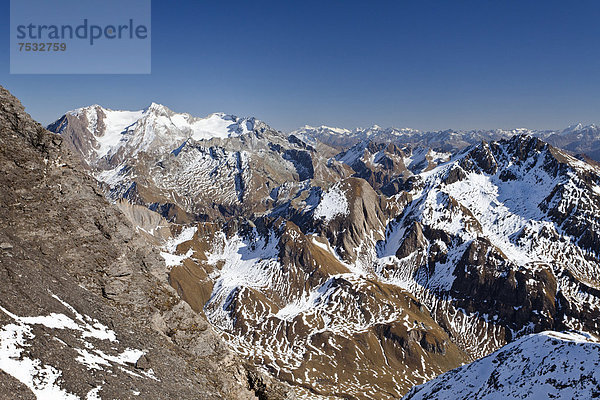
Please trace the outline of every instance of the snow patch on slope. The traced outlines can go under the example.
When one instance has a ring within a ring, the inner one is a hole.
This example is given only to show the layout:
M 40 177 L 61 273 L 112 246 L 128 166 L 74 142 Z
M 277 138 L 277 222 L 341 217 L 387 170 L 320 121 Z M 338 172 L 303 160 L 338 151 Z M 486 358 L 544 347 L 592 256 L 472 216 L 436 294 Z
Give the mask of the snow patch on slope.
M 237 235 L 228 240 L 222 235 L 224 245 L 222 249 L 217 249 L 207 255 L 208 263 L 214 265 L 220 261 L 226 262 L 221 269 L 213 293 L 213 297 L 220 291 L 228 289 L 230 290 L 239 286 L 245 286 L 258 289 L 268 287 L 271 282 L 270 276 L 267 272 L 272 268 L 268 268 L 268 264 L 277 263 L 276 259 L 279 251 L 277 247 L 278 239 L 274 233 L 266 239 L 260 237 L 255 241 L 249 242 Z
M 236 117 L 220 113 L 210 114 L 207 118 L 198 119 L 189 124 L 189 127 L 192 131 L 191 139 L 196 140 L 202 140 L 214 138 L 219 138 L 224 139 L 233 136 L 249 133 L 254 129 L 254 122 L 251 120 L 247 120 L 238 122 Z M 181 118 L 182 120 L 181 114 L 178 114 L 174 120 L 177 124 Z
M 279 310 L 274 316 L 282 320 L 291 321 L 297 316 L 315 309 L 319 304 L 324 303 L 324 299 L 328 297 L 335 289 L 332 284 L 334 278 L 331 278 L 316 289 L 306 293 L 303 297 L 288 304 Z
M 51 330 L 70 330 L 79 332 L 79 339 L 83 347 L 69 347 L 80 355 L 74 359 L 90 369 L 103 370 L 102 365 L 111 367 L 111 363 L 119 363 L 126 372 L 142 377 L 124 368 L 125 364 L 133 364 L 145 353 L 141 350 L 127 348 L 121 353 L 115 356 L 108 355 L 94 347 L 87 339 L 91 338 L 114 343 L 118 343 L 115 332 L 89 316 L 80 314 L 70 305 L 55 295 L 51 295 L 74 315 L 74 319 L 64 314 L 54 313 L 45 316 L 25 317 L 16 315 L 0 306 L 0 310 L 14 321 L 0 328 L 0 369 L 15 378 L 29 388 L 38 399 L 76 400 L 80 398 L 76 395 L 68 392 L 60 387 L 62 372 L 53 366 L 45 364 L 39 359 L 27 357 L 26 349 L 31 345 L 27 342 L 34 341 L 36 337 L 32 330 L 35 325 L 39 325 Z M 86 399 L 97 399 L 100 386 L 90 390 L 87 394 Z M 142 372 L 146 377 L 155 379 L 153 371 Z M 56 340 L 66 346 L 65 342 L 55 336 Z
M 71 111 L 68 114 L 79 117 L 84 116 L 88 122 L 87 129 L 93 134 L 97 144 L 95 151 L 98 158 L 101 158 L 112 152 L 114 148 L 118 147 L 120 142 L 124 138 L 123 134 L 125 130 L 139 120 L 144 115 L 144 110 L 134 111 L 117 111 L 103 108 L 99 106 L 91 106 Z M 103 134 L 99 134 L 100 127 L 98 115 L 101 111 L 105 116 L 102 121 L 104 128 Z
M 35 338 L 30 325 L 23 323 L 5 325 L 0 331 L 0 369 L 13 377 L 28 387 L 38 399 L 63 399 L 67 400 L 78 399 L 76 395 L 69 393 L 57 384 L 62 374 L 59 370 L 49 365 L 42 365 L 41 361 L 23 356 L 24 349 L 27 347 L 27 341 Z
M 178 245 L 182 243 L 186 242 L 192 239 L 197 231 L 197 227 L 195 226 L 184 228 L 180 234 L 167 240 L 163 247 L 164 251 L 159 252 L 164 259 L 167 266 L 171 267 L 179 265 L 186 259 L 191 257 L 194 253 L 193 249 L 190 248 L 184 255 L 180 255 L 176 254 L 176 250 Z
M 314 211 L 313 218 L 318 219 L 323 218 L 326 223 L 330 221 L 338 215 L 348 216 L 349 214 L 348 202 L 344 193 L 338 184 L 334 186 L 327 192 L 323 196 L 320 202 Z

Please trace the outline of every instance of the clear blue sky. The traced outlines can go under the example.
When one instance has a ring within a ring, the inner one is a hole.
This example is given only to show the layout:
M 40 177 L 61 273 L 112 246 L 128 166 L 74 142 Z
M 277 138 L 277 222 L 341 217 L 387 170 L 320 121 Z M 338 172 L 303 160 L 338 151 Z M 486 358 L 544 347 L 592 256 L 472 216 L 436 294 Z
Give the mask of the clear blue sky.
M 4 48 L 0 56 L 0 83 L 17 95 L 35 118 L 44 123 L 52 121 L 67 110 L 95 103 L 112 108 L 141 109 L 153 101 L 199 116 L 218 111 L 244 116 L 256 116 L 278 129 L 289 130 L 304 124 L 351 127 L 373 125 L 408 127 L 428 130 L 452 128 L 459 129 L 503 127 L 562 128 L 574 122 L 600 123 L 600 2 L 594 1 L 322 1 L 152 1 L 152 75 L 9 75 L 8 49 Z M 4 37 L 8 37 L 8 1 L 4 0 L 0 28 Z M 7 47 L 8 39 L 0 42 Z

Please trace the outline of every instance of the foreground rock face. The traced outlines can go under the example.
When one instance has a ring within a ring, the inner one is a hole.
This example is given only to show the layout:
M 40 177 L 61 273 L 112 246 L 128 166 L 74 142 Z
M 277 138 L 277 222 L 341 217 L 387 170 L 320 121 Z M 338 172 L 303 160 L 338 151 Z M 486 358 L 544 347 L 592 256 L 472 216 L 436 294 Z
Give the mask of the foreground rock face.
M 65 151 L 60 137 L 48 132 L 27 115 L 18 100 L 0 87 L 0 244 L 0 369 L 0 398 L 137 398 L 254 399 L 258 392 L 250 387 L 248 375 L 241 363 L 227 348 L 203 317 L 193 311 L 167 283 L 167 270 L 161 256 L 139 236 L 121 212 L 106 202 L 94 179 L 82 172 L 79 162 Z M 259 373 L 253 373 L 253 385 L 263 380 Z

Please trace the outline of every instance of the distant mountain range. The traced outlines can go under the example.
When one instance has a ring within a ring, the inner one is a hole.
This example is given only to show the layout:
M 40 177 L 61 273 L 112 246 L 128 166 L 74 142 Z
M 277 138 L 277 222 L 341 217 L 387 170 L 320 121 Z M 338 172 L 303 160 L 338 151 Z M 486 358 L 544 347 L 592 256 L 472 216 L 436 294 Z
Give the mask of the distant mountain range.
M 593 125 L 576 124 L 561 131 L 545 130 L 535 130 L 523 128 L 508 130 L 501 129 L 460 131 L 450 130 L 425 132 L 408 128 L 382 128 L 376 125 L 368 129 L 358 128 L 351 130 L 324 126 L 316 127 L 305 126 L 291 133 L 310 143 L 317 140 L 321 142 L 340 149 L 346 148 L 364 140 L 405 145 L 419 145 L 429 147 L 439 151 L 454 151 L 482 141 L 492 141 L 510 138 L 515 135 L 525 134 L 537 137 L 546 141 L 554 146 L 562 148 L 574 154 L 585 154 L 593 160 L 600 161 L 600 127 Z
M 94 105 L 71 111 L 48 127 L 52 132 L 61 132 L 68 127 L 73 132 L 79 130 L 72 127 L 73 121 L 85 119 L 87 124 L 84 129 L 94 133 L 87 143 L 73 136 L 72 141 L 80 153 L 93 150 L 97 159 L 110 155 L 114 156 L 124 147 L 135 147 L 141 152 L 150 142 L 154 142 L 153 135 L 169 134 L 169 141 L 200 140 L 218 138 L 222 139 L 238 136 L 252 131 L 255 125 L 267 125 L 255 118 L 242 118 L 222 113 L 215 113 L 205 117 L 195 117 L 185 113 L 177 113 L 160 104 L 153 103 L 144 110 L 132 111 L 116 111 Z M 459 130 L 425 131 L 409 128 L 385 128 L 375 125 L 369 128 L 359 128 L 349 129 L 324 126 L 314 127 L 306 125 L 288 134 L 299 138 L 309 144 L 319 142 L 340 150 L 345 150 L 361 141 L 368 140 L 376 142 L 404 145 L 419 145 L 439 151 L 454 151 L 482 141 L 493 141 L 509 138 L 515 135 L 526 134 L 540 138 L 556 147 L 562 148 L 574 154 L 584 154 L 596 161 L 600 161 L 600 126 L 579 124 L 560 130 L 539 130 L 523 128 L 511 129 L 471 130 L 463 131 Z M 85 159 L 96 160 L 90 153 Z M 139 135 L 139 131 L 144 131 L 143 135 Z

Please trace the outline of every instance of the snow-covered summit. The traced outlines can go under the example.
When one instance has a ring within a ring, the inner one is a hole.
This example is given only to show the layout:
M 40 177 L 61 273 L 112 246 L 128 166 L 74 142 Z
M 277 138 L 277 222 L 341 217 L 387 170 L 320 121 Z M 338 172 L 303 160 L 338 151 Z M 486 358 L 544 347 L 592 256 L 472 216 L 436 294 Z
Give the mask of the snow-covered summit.
M 600 127 L 594 124 L 585 125 L 581 123 L 570 125 L 570 126 L 563 130 L 560 134 L 564 136 L 567 135 L 585 133 L 593 133 L 600 134 Z
M 123 151 L 133 154 L 150 150 L 153 146 L 177 148 L 188 139 L 197 141 L 215 139 L 223 139 L 240 136 L 253 131 L 259 122 L 254 118 L 241 118 L 223 113 L 214 113 L 204 117 L 195 117 L 187 113 L 177 113 L 163 105 L 153 102 L 145 109 L 133 111 L 117 110 L 108 109 L 96 104 L 67 112 L 64 116 L 49 126 L 50 130 L 64 135 L 71 136 L 70 140 L 80 146 L 80 150 L 90 165 L 103 158 L 109 158 Z

